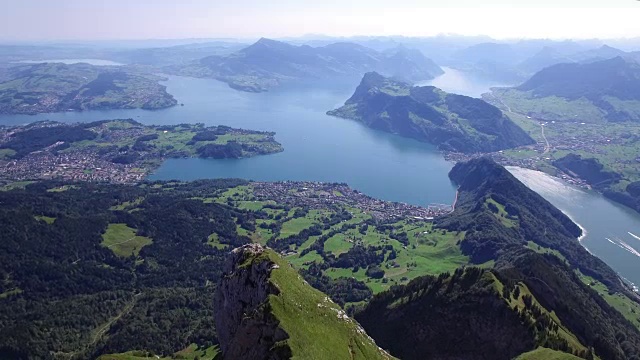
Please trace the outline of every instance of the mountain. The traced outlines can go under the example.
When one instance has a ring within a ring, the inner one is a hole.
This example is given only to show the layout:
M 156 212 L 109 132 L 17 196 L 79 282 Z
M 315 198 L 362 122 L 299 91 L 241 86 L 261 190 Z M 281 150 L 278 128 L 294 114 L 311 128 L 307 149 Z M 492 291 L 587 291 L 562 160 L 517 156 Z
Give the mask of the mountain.
M 228 55 L 243 48 L 246 44 L 235 42 L 215 41 L 165 47 L 140 48 L 132 49 L 119 49 L 106 53 L 104 56 L 112 60 L 128 64 L 138 64 L 162 67 L 166 66 L 187 64 L 205 57 L 215 55 L 221 56 Z
M 518 64 L 518 67 L 529 74 L 533 74 L 547 67 L 562 63 L 571 63 L 576 61 L 574 59 L 553 47 L 546 46 L 536 54 Z
M 640 63 L 619 56 L 611 59 L 593 62 L 557 64 L 546 68 L 533 75 L 529 80 L 514 88 L 493 89 L 493 95 L 515 112 L 525 114 L 541 120 L 568 121 L 577 121 L 576 117 L 585 122 L 617 121 L 640 121 Z
M 464 96 L 446 93 L 432 86 L 413 87 L 405 83 L 387 78 L 377 73 L 373 72 L 365 75 L 351 98 L 346 101 L 344 106 L 327 113 L 331 115 L 356 120 L 372 128 L 435 144 L 442 150 L 471 153 L 495 151 L 530 144 L 535 142 L 498 109 L 482 100 Z
M 76 110 L 130 109 L 134 108 L 151 109 L 160 109 L 173 106 L 178 103 L 173 96 L 167 93 L 165 86 L 158 83 L 162 78 L 152 75 L 136 73 L 115 67 L 99 67 L 83 63 L 68 65 L 60 63 L 44 63 L 33 65 L 23 65 L 10 68 L 2 77 L 4 82 L 0 83 L 0 113 L 21 114 L 30 114 Z
M 601 47 L 584 51 L 578 52 L 572 55 L 576 62 L 586 63 L 612 59 L 612 58 L 624 56 L 626 52 L 610 46 L 606 45 L 602 45 Z
M 227 359 L 376 359 L 392 359 L 389 355 L 378 347 L 372 339 L 366 335 L 360 326 L 346 315 L 344 311 L 324 294 L 308 285 L 290 265 L 273 251 L 256 244 L 250 244 L 232 251 L 226 263 L 214 302 L 217 332 L 223 356 Z
M 622 100 L 640 100 L 640 64 L 624 60 L 621 56 L 611 59 L 581 64 L 561 64 L 552 66 L 537 73 L 516 89 L 523 91 L 532 91 L 534 95 L 541 97 L 556 96 L 573 100 L 584 97 L 590 100 L 597 100 L 605 96 L 615 97 Z
M 451 56 L 448 64 L 452 67 L 465 72 L 474 77 L 486 80 L 496 81 L 509 84 L 518 83 L 526 77 L 516 65 L 525 59 L 529 49 L 521 49 L 523 45 L 503 43 L 487 42 L 471 46 L 458 51 Z
M 622 176 L 614 172 L 606 171 L 605 172 L 604 167 L 597 159 L 591 158 L 584 158 L 580 155 L 571 153 L 552 162 L 553 165 L 564 172 L 578 178 L 583 179 L 590 185 L 597 189 L 605 189 L 621 180 Z
M 504 64 L 514 64 L 522 57 L 510 44 L 502 43 L 487 42 L 468 47 L 459 51 L 451 57 L 457 61 L 464 62 L 492 62 Z
M 380 52 L 352 43 L 335 43 L 321 47 L 312 47 L 307 45 L 297 46 L 282 42 L 262 38 L 255 43 L 228 56 L 210 56 L 188 66 L 173 68 L 176 72 L 187 75 L 215 78 L 228 83 L 231 87 L 246 91 L 266 91 L 271 88 L 287 82 L 359 77 L 367 71 L 378 71 L 410 81 L 428 80 L 443 73 L 442 69 L 419 52 L 400 47 L 395 49 Z
M 451 171 L 450 178 L 459 185 L 459 199 L 455 212 L 435 222 L 439 228 L 466 233 L 460 247 L 479 265 L 493 260 L 493 269 L 467 268 L 444 274 L 416 279 L 406 285 L 397 286 L 377 295 L 354 316 L 369 334 L 393 355 L 405 359 L 433 358 L 438 359 L 510 359 L 521 353 L 544 347 L 579 355 L 585 359 L 593 352 L 604 359 L 628 359 L 638 355 L 640 347 L 640 332 L 597 294 L 585 280 L 585 275 L 608 284 L 610 291 L 623 293 L 630 299 L 638 299 L 622 283 L 614 271 L 584 249 L 577 240 L 580 230 L 570 219 L 516 179 L 506 170 L 490 160 L 481 158 L 458 164 Z

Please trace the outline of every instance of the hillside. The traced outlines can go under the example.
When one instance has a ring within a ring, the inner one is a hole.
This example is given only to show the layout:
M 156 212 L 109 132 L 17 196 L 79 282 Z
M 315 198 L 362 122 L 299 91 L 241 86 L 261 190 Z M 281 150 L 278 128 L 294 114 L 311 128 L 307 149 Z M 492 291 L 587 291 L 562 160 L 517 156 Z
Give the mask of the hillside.
M 569 63 L 553 65 L 538 72 L 518 87 L 493 89 L 493 95 L 514 112 L 524 114 L 541 120 L 594 122 L 603 121 L 615 122 L 626 121 L 640 121 L 640 63 L 620 57 L 610 59 L 583 63 Z
M 435 144 L 442 150 L 469 153 L 495 151 L 535 143 L 528 135 L 510 120 L 497 108 L 481 100 L 464 96 L 446 93 L 434 87 L 413 87 L 405 83 L 386 78 L 377 73 L 367 73 L 364 77 L 351 98 L 346 101 L 344 106 L 327 113 L 331 115 L 356 120 L 372 128 Z
M 480 159 L 455 166 L 450 176 L 460 187 L 457 208 L 430 209 L 372 199 L 342 184 L 303 182 L 262 183 L 239 180 L 216 180 L 189 182 L 145 182 L 135 186 L 82 182 L 19 182 L 0 188 L 0 343 L 0 358 L 70 358 L 133 359 L 157 356 L 161 358 L 211 359 L 217 352 L 274 351 L 300 358 L 355 358 L 386 357 L 346 314 L 366 314 L 368 302 L 382 309 L 376 321 L 356 315 L 376 343 L 399 357 L 396 343 L 420 349 L 431 343 L 426 352 L 444 357 L 456 349 L 463 352 L 477 345 L 480 352 L 503 351 L 514 356 L 543 347 L 587 354 L 590 346 L 601 359 L 630 359 L 639 346 L 638 334 L 640 306 L 610 268 L 584 250 L 576 239 L 581 230 L 564 215 L 490 160 Z M 416 293 L 398 313 L 384 301 L 402 293 Z M 229 251 L 251 243 L 274 249 L 260 252 Z M 384 332 L 397 326 L 411 326 L 420 332 Z M 422 318 L 426 321 L 391 323 L 398 318 Z M 482 266 L 484 270 L 460 270 L 471 265 Z M 390 335 L 403 337 L 389 344 Z M 433 332 L 441 334 L 427 342 Z
M 583 158 L 579 155 L 573 154 L 569 154 L 554 161 L 553 165 L 564 172 L 574 177 L 583 179 L 590 185 L 597 189 L 605 189 L 621 180 L 621 175 L 614 172 L 605 171 L 603 166 L 597 159 L 591 158 Z
M 142 108 L 143 109 L 159 109 L 174 106 L 177 102 L 174 97 L 166 92 L 166 87 L 157 82 L 162 78 L 152 75 L 146 75 L 129 72 L 123 69 L 110 67 L 100 67 L 82 63 L 70 65 L 58 63 L 44 63 L 33 65 L 23 65 L 10 68 L 0 84 L 0 113 L 11 114 L 29 114 L 68 111 Z
M 271 250 L 263 249 L 260 245 L 254 244 L 235 249 L 227 260 L 215 298 L 216 326 L 223 356 L 229 359 L 392 359 L 389 355 L 377 347 L 373 340 L 367 336 L 357 323 L 348 317 L 343 310 L 325 295 L 307 284 L 288 263 Z
M 640 332 L 587 285 L 577 274 L 589 274 L 607 285 L 611 291 L 634 297 L 621 283 L 614 271 L 584 250 L 575 238 L 581 231 L 567 217 L 518 181 L 504 169 L 486 158 L 456 165 L 449 176 L 460 186 L 459 204 L 453 213 L 438 220 L 435 226 L 452 231 L 465 231 L 465 236 L 460 245 L 463 252 L 475 264 L 495 263 L 493 270 L 460 269 L 451 274 L 419 278 L 376 295 L 355 317 L 378 343 L 393 355 L 407 359 L 420 359 L 422 354 L 431 354 L 435 359 L 476 358 L 481 359 L 512 358 L 521 353 L 531 351 L 540 346 L 586 356 L 591 345 L 598 356 L 608 359 L 626 359 L 636 355 L 640 340 Z
M 409 81 L 429 80 L 443 73 L 442 69 L 420 52 L 401 47 L 383 52 L 379 52 L 354 43 L 335 43 L 321 47 L 297 46 L 264 38 L 253 44 L 230 55 L 205 57 L 187 66 L 170 68 L 170 70 L 183 75 L 213 78 L 226 82 L 232 87 L 240 90 L 255 92 L 266 91 L 281 84 L 292 82 L 337 80 L 347 78 L 358 78 L 367 71 L 377 71 Z

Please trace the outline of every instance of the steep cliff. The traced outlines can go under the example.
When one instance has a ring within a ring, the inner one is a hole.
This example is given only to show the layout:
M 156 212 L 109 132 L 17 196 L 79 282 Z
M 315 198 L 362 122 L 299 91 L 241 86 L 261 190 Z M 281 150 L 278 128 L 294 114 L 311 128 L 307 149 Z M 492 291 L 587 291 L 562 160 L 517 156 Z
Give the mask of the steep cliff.
M 214 303 L 218 336 L 224 359 L 392 359 L 389 355 L 379 348 L 357 323 L 346 315 L 343 310 L 325 295 L 307 284 L 292 268 L 273 251 L 256 244 L 251 244 L 234 250 L 225 266 L 223 276 L 216 294 Z

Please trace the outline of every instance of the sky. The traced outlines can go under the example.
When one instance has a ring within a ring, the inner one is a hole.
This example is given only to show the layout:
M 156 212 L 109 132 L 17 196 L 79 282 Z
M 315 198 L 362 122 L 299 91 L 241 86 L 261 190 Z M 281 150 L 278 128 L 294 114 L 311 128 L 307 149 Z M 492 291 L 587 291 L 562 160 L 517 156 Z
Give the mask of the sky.
M 197 38 L 226 38 L 293 37 L 311 34 L 323 34 L 331 36 L 432 36 L 440 34 L 486 35 L 499 39 L 536 38 L 568 39 L 640 37 L 640 0 L 426 0 L 312 0 L 117 0 L 0 0 L 0 41 L 164 39 Z

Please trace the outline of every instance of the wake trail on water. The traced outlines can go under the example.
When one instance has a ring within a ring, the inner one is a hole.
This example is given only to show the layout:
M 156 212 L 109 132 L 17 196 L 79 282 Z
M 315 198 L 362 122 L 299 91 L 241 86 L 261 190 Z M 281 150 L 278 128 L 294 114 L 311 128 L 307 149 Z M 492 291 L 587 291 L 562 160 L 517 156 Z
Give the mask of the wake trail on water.
M 627 233 L 636 239 L 639 240 L 640 240 L 640 237 L 630 232 Z
M 622 240 L 617 238 L 614 238 L 615 242 L 609 238 L 604 238 L 607 240 L 611 243 L 632 254 L 638 257 L 640 257 L 640 252 Z

